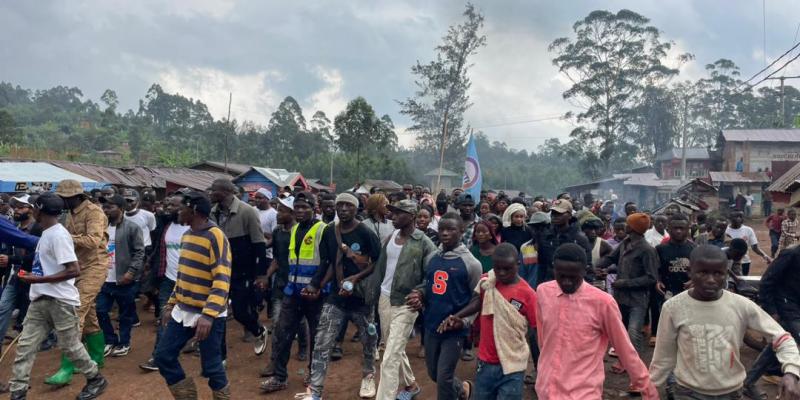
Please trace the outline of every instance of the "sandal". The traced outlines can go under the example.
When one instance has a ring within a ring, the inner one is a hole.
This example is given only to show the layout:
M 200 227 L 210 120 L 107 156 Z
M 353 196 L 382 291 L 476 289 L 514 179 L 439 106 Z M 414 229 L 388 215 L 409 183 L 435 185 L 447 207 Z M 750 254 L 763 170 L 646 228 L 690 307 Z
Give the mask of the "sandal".
M 276 377 L 272 376 L 263 381 L 260 386 L 261 390 L 266 393 L 270 393 L 286 389 L 288 386 L 287 382 L 281 381 Z

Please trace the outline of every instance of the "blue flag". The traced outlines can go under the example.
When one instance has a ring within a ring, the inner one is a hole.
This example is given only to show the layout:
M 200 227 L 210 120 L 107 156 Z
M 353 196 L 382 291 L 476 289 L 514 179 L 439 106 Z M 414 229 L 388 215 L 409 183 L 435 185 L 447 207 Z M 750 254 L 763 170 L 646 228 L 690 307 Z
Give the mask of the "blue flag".
M 471 134 L 467 147 L 464 176 L 463 177 L 463 190 L 472 196 L 476 204 L 480 198 L 480 194 L 482 185 L 482 175 L 475 143 L 473 136 Z

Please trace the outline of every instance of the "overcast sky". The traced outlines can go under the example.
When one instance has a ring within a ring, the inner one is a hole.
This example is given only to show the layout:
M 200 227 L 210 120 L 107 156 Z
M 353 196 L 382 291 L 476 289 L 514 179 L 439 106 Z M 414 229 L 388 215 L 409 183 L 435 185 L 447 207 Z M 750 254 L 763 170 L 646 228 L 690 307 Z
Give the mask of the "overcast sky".
M 410 122 L 400 114 L 396 101 L 410 96 L 414 89 L 410 66 L 418 60 L 428 62 L 449 25 L 460 22 L 465 3 L 450 0 L 332 1 L 139 0 L 53 1 L 0 1 L 0 80 L 35 89 L 64 85 L 80 87 L 85 95 L 96 100 L 107 87 L 116 90 L 123 109 L 135 108 L 151 83 L 160 83 L 166 90 L 204 101 L 216 119 L 225 117 L 229 92 L 233 92 L 232 118 L 265 124 L 280 101 L 289 94 L 299 101 L 308 119 L 317 110 L 324 110 L 331 120 L 352 98 L 363 95 L 379 114 L 389 114 L 401 131 Z M 571 35 L 573 23 L 599 7 L 613 12 L 626 7 L 649 18 L 666 39 L 676 42 L 676 53 L 691 52 L 697 59 L 682 68 L 681 80 L 701 77 L 704 65 L 722 57 L 731 59 L 741 67 L 743 76 L 749 77 L 764 66 L 762 0 L 649 0 L 621 1 L 483 0 L 474 3 L 485 16 L 488 45 L 473 59 L 471 96 L 474 104 L 465 117 L 468 123 L 483 130 L 492 140 L 506 141 L 510 147 L 533 150 L 548 137 L 567 138 L 571 125 L 555 118 L 571 108 L 560 96 L 568 85 L 552 64 L 547 45 L 558 37 Z M 793 0 L 766 0 L 766 54 L 769 61 L 793 46 L 800 21 L 800 2 Z M 401 132 L 401 143 L 407 145 L 413 140 Z

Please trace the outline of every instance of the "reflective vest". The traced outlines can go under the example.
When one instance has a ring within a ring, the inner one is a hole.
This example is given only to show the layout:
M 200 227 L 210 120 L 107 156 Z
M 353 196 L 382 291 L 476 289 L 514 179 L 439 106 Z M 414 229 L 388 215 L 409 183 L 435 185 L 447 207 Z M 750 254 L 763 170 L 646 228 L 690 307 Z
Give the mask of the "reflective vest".
M 299 249 L 299 257 L 297 251 L 296 234 L 298 227 L 296 223 L 291 230 L 291 234 L 289 246 L 289 271 L 288 282 L 284 289 L 284 294 L 290 296 L 294 294 L 299 294 L 302 289 L 309 284 L 320 266 L 320 244 L 326 224 L 318 220 L 309 230 L 305 235 Z

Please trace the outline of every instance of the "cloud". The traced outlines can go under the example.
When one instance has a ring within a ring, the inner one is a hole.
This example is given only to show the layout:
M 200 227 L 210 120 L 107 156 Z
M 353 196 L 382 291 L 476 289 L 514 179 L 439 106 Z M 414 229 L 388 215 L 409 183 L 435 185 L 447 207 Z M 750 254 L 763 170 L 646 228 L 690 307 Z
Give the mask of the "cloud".
M 162 85 L 164 91 L 179 93 L 184 96 L 200 100 L 207 105 L 210 112 L 216 119 L 223 119 L 227 117 L 229 98 L 229 93 L 233 93 L 231 105 L 231 119 L 236 119 L 240 121 L 248 120 L 265 125 L 270 115 L 279 104 L 282 97 L 269 86 L 271 81 L 280 79 L 281 75 L 276 71 L 261 71 L 251 74 L 232 74 L 213 68 L 194 67 L 184 68 L 168 65 L 156 64 L 156 70 L 154 80 Z
M 344 79 L 340 71 L 334 68 L 328 68 L 318 65 L 312 69 L 318 79 L 323 83 L 323 86 L 316 91 L 309 97 L 308 101 L 310 108 L 307 113 L 312 114 L 318 110 L 325 112 L 326 116 L 332 120 L 339 113 L 345 109 L 348 101 L 343 95 Z

